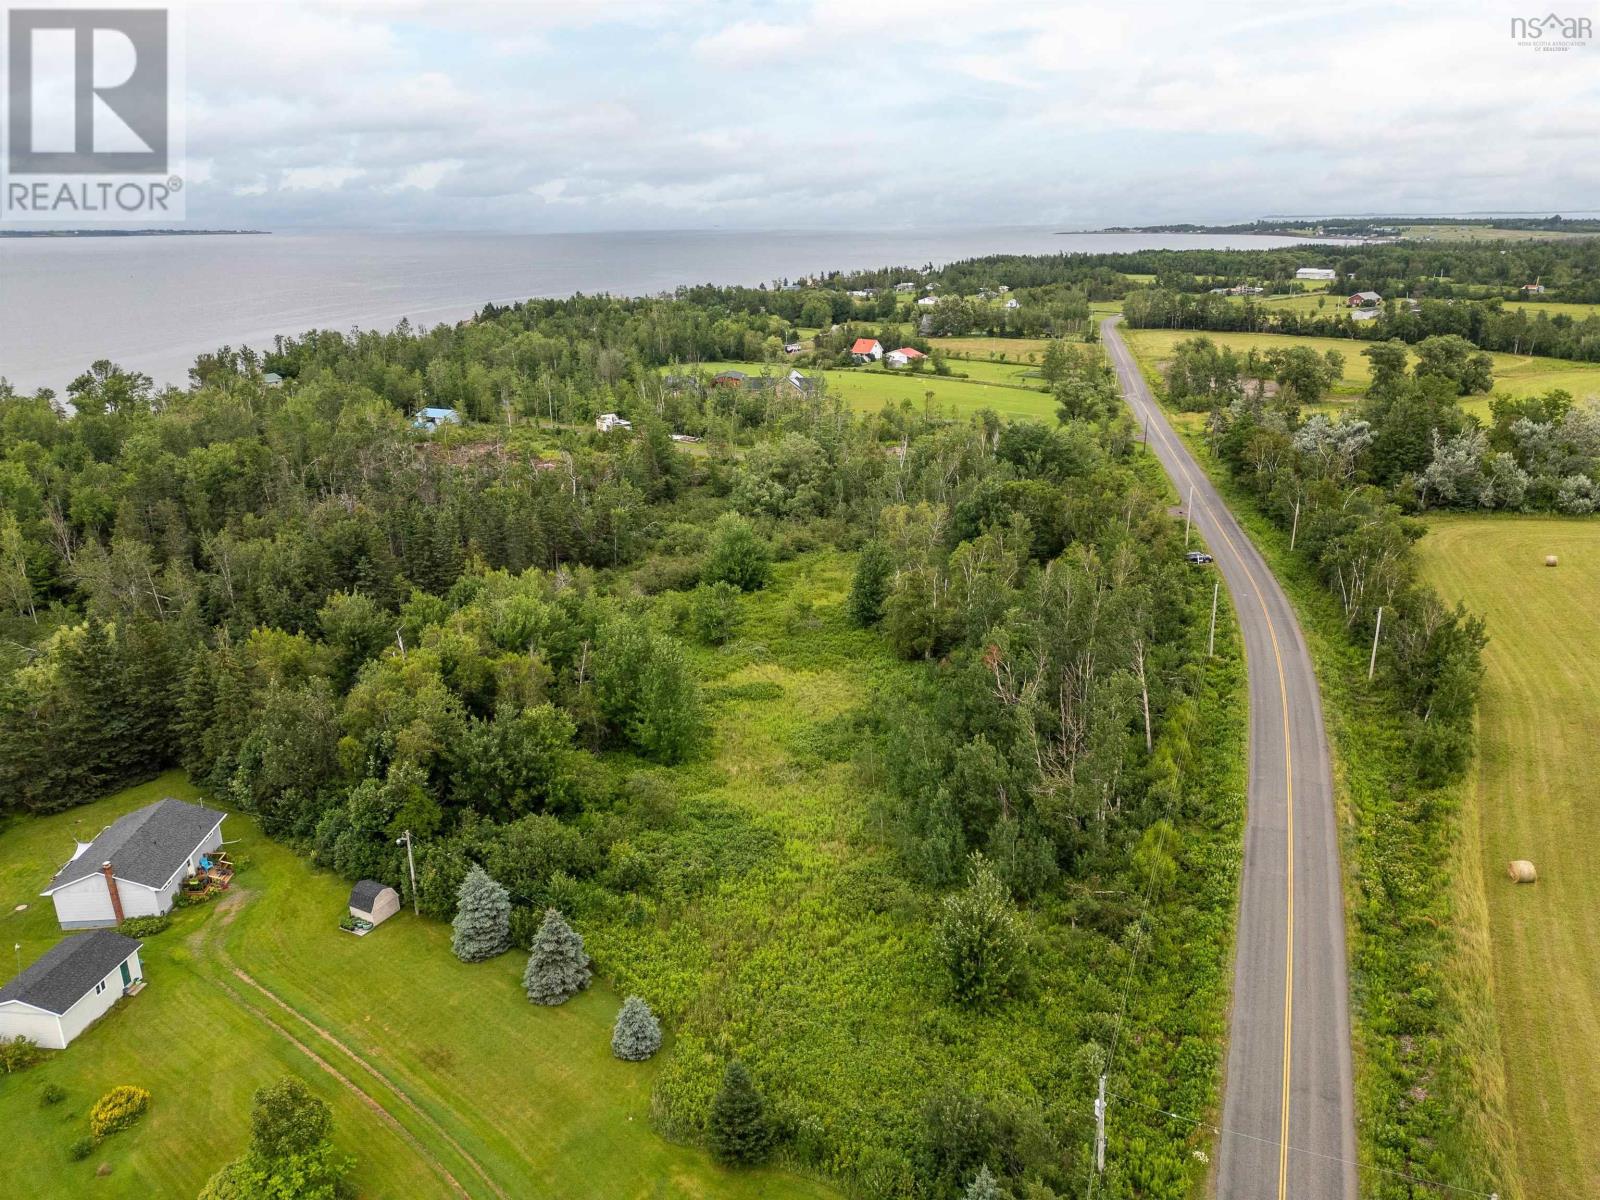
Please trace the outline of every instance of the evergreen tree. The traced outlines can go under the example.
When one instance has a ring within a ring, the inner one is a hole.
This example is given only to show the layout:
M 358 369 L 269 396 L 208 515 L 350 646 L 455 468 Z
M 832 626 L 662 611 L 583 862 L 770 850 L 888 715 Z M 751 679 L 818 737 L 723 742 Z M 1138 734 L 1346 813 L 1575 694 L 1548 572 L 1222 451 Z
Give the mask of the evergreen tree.
M 881 541 L 873 540 L 866 545 L 858 558 L 846 606 L 848 614 L 854 623 L 864 627 L 874 625 L 882 618 L 884 601 L 889 593 L 893 564 L 889 551 Z
M 980 1167 L 964 1194 L 964 1200 L 1001 1200 L 1001 1195 L 996 1178 L 986 1164 Z
M 510 905 L 507 890 L 491 878 L 480 866 L 474 865 L 469 871 L 458 892 L 458 908 L 453 924 L 452 950 L 465 962 L 483 961 L 502 953 L 510 947 L 509 923 Z
M 590 961 L 585 951 L 582 937 L 570 926 L 556 909 L 549 908 L 535 937 L 523 980 L 524 988 L 531 1002 L 547 1005 L 559 1005 L 588 986 L 591 976 Z
M 727 1065 L 722 1083 L 713 1103 L 708 1126 L 708 1137 L 712 1154 L 719 1162 L 735 1165 L 748 1165 L 764 1161 L 772 1148 L 773 1132 L 768 1120 L 763 1100 L 742 1063 L 734 1059 Z
M 947 897 L 935 937 L 939 956 L 948 972 L 952 995 L 961 1004 L 981 1007 L 1012 995 L 1025 977 L 1023 934 L 1008 888 L 980 853 L 970 857 L 968 887 Z
M 615 1022 L 612 1038 L 612 1048 L 615 1056 L 626 1061 L 644 1061 L 655 1055 L 661 1044 L 661 1032 L 659 1023 L 646 1002 L 639 996 L 629 996 L 625 1001 Z

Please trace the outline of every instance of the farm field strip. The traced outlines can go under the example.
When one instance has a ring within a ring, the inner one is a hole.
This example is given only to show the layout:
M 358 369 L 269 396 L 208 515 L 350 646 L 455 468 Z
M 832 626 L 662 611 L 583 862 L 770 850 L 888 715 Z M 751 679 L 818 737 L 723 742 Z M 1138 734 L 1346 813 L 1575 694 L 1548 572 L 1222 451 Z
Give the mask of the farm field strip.
M 1587 1051 L 1600 1044 L 1600 873 L 1593 848 L 1600 843 L 1600 809 L 1593 803 L 1594 737 L 1600 722 L 1600 630 L 1592 600 L 1600 591 L 1600 522 L 1581 518 L 1449 515 L 1430 518 L 1420 549 L 1426 575 L 1448 602 L 1461 601 L 1487 621 L 1489 638 L 1479 718 L 1479 754 L 1467 801 L 1475 804 L 1488 916 L 1489 952 L 1519 1170 L 1528 1197 L 1600 1195 L 1600 1058 Z M 1540 876 L 1533 886 L 1516 886 L 1507 879 L 1507 862 L 1524 857 L 1534 862 Z M 1546 554 L 1558 555 L 1559 567 L 1544 567 Z

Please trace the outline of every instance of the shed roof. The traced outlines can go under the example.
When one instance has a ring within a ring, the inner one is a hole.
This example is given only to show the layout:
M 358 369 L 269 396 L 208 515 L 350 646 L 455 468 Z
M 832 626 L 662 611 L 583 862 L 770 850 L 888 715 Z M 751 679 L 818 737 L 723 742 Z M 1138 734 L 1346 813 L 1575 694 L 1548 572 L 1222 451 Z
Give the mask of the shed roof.
M 355 884 L 350 895 L 349 906 L 365 911 L 370 911 L 372 906 L 384 891 L 392 890 L 388 885 L 369 879 L 362 879 Z
M 97 983 L 141 947 L 139 941 L 108 929 L 63 939 L 15 978 L 0 988 L 0 1002 L 18 1001 L 57 1015 L 64 1014 Z
M 213 829 L 225 818 L 222 812 L 169 797 L 123 816 L 102 832 L 94 841 L 54 876 L 43 895 L 98 872 L 104 862 L 110 862 L 118 879 L 157 888 L 165 884 Z

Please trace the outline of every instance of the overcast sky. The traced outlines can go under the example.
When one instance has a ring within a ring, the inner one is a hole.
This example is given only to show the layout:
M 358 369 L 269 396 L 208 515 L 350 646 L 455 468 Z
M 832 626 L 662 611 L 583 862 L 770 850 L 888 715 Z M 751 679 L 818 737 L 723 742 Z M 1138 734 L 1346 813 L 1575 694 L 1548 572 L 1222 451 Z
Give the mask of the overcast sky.
M 1595 209 L 1600 202 L 1600 38 L 1565 54 L 1517 46 L 1510 19 L 1548 8 L 1508 2 L 1121 0 L 798 0 L 759 4 L 719 0 L 523 0 L 519 3 L 319 3 L 212 3 L 187 7 L 188 223 L 209 226 L 576 230 L 580 229 L 846 227 L 1038 224 L 1067 228 L 1167 220 L 1236 220 L 1271 214 Z M 1563 6 L 1600 24 L 1600 3 Z

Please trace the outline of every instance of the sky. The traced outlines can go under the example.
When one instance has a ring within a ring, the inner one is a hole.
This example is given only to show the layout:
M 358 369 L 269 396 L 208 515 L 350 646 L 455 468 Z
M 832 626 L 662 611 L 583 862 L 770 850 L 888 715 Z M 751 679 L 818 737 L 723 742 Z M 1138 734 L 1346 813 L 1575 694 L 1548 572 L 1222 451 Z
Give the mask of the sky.
M 799 0 L 759 4 L 720 0 L 567 0 L 267 3 L 192 3 L 185 7 L 188 224 L 213 227 L 558 231 L 693 228 L 912 228 L 1040 224 L 1065 229 L 1175 221 L 1240 221 L 1265 215 L 1590 210 L 1600 206 L 1600 37 L 1562 54 L 1518 45 L 1510 20 L 1549 10 L 1505 2 L 1141 0 Z M 1600 29 L 1600 3 L 1562 4 Z

